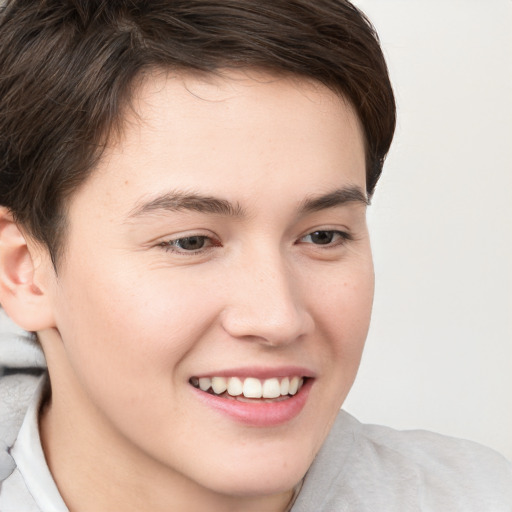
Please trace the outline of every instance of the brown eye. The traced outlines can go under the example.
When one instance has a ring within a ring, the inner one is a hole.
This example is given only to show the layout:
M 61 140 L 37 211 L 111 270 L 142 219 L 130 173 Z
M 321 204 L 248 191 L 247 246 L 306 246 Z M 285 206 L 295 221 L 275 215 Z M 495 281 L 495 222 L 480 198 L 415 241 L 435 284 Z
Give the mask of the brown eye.
M 206 236 L 191 236 L 182 238 L 172 241 L 172 245 L 176 247 L 185 251 L 195 251 L 204 248 L 208 239 Z
M 341 244 L 350 239 L 350 235 L 344 232 L 333 230 L 319 230 L 308 234 L 301 238 L 300 241 L 301 243 L 305 243 L 317 245 L 337 245 Z
M 334 231 L 318 231 L 311 233 L 309 236 L 311 240 L 312 243 L 320 245 L 323 245 L 331 243 L 334 237 L 335 233 Z
M 182 237 L 165 241 L 160 244 L 166 251 L 184 255 L 187 254 L 200 254 L 212 247 L 216 247 L 222 245 L 217 241 L 208 236 L 198 235 L 191 235 L 193 236 Z

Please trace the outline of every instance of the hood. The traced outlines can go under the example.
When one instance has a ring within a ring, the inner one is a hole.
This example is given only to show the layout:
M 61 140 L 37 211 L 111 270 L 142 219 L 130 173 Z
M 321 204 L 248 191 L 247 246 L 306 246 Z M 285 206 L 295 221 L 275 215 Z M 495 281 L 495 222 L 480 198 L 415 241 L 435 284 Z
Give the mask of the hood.
M 3 309 L 0 306 L 0 376 L 13 373 L 34 370 L 42 370 L 46 368 L 46 364 L 42 350 L 36 340 L 34 335 L 23 330 L 14 324 L 9 318 Z

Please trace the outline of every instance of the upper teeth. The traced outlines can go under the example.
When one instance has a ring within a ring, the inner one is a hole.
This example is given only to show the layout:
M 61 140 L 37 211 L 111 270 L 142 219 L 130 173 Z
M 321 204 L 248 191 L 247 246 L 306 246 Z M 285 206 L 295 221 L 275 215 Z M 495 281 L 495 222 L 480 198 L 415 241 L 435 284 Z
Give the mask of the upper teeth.
M 215 394 L 221 394 L 225 392 L 232 396 L 238 396 L 242 395 L 248 398 L 277 398 L 281 396 L 292 395 L 296 394 L 303 384 L 303 378 L 296 376 L 290 378 L 286 377 L 281 379 L 273 378 L 262 380 L 256 378 L 250 377 L 243 379 L 236 377 L 225 378 L 225 377 L 216 376 L 211 378 L 207 377 L 191 379 L 192 384 L 204 391 L 208 391 L 210 387 Z

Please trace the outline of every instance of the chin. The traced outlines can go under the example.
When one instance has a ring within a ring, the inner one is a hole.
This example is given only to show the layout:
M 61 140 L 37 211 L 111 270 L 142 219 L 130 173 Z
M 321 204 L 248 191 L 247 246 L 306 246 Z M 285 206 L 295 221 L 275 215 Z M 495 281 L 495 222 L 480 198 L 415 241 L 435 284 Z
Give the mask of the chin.
M 290 490 L 301 481 L 312 463 L 316 453 L 307 442 L 289 444 L 283 447 L 281 443 L 269 443 L 266 447 L 264 440 L 260 446 L 254 446 L 254 442 L 251 450 L 248 446 L 242 446 L 238 454 L 231 451 L 224 459 L 222 464 L 213 464 L 209 467 L 203 467 L 205 471 L 203 485 L 220 494 L 235 496 L 262 496 L 282 493 Z
M 242 469 L 238 469 L 230 475 L 225 475 L 222 481 L 212 482 L 211 489 L 217 493 L 230 496 L 249 497 L 253 497 L 273 495 L 283 493 L 291 490 L 299 483 L 306 473 L 310 463 L 301 468 L 293 468 L 286 465 L 271 470 L 267 467 L 262 469 L 258 468 L 250 467 Z

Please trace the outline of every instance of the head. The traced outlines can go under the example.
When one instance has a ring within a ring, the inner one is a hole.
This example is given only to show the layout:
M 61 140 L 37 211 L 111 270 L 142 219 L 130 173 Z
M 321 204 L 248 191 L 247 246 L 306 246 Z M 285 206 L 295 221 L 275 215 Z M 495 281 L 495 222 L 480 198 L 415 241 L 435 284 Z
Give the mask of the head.
M 7 1 L 0 22 L 0 203 L 3 207 L 0 225 L 0 301 L 20 326 L 37 332 L 48 360 L 55 407 L 71 400 L 82 405 L 72 412 L 75 419 L 121 447 L 150 466 L 227 496 L 283 493 L 303 476 L 321 445 L 355 377 L 370 318 L 374 273 L 364 215 L 393 136 L 395 113 L 393 94 L 375 32 L 364 16 L 348 2 L 330 0 L 306 1 L 125 1 Z M 219 386 L 253 377 L 271 390 L 296 376 L 306 380 L 300 393 L 272 404 L 242 405 L 200 389 L 209 379 Z
M 366 186 L 369 196 L 373 193 L 392 139 L 395 123 L 395 105 L 385 63 L 374 30 L 361 12 L 348 2 L 329 0 L 315 2 L 286 0 L 263 3 L 248 1 L 217 2 L 199 1 L 117 2 L 72 0 L 64 2 L 34 1 L 7 1 L 3 9 L 0 47 L 1 135 L 0 201 L 33 236 L 47 247 L 55 262 L 65 243 L 66 203 L 95 168 L 108 141 L 118 135 L 133 94 L 148 73 L 156 69 L 214 74 L 223 69 L 243 69 L 260 68 L 279 75 L 288 74 L 316 80 L 341 96 L 352 105 L 361 123 L 365 139 Z

